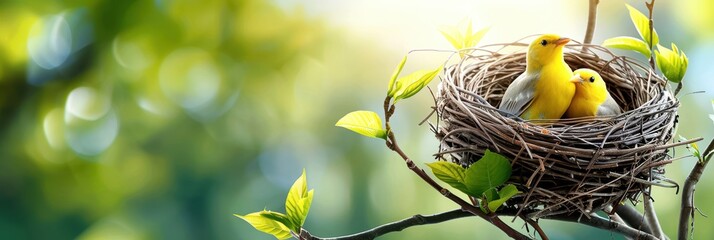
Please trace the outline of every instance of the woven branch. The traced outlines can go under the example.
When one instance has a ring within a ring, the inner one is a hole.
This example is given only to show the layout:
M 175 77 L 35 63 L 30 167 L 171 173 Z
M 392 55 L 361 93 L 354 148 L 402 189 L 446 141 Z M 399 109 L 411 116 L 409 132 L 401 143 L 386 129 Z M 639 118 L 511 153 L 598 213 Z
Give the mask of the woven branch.
M 540 217 L 579 212 L 586 216 L 607 206 L 613 206 L 627 199 L 636 202 L 639 194 L 653 185 L 662 186 L 672 182 L 664 177 L 663 166 L 672 161 L 667 149 L 683 143 L 670 143 L 676 122 L 679 103 L 673 96 L 666 80 L 655 74 L 653 70 L 633 59 L 616 55 L 605 48 L 597 45 L 587 45 L 586 51 L 581 52 L 582 44 L 567 44 L 564 58 L 573 70 L 586 67 L 598 71 L 605 81 L 612 96 L 623 109 L 623 114 L 612 117 L 565 119 L 557 121 L 526 121 L 499 111 L 497 107 L 508 85 L 525 70 L 525 54 L 528 44 L 520 43 L 490 45 L 473 50 L 458 63 L 447 68 L 439 87 L 436 106 L 439 122 L 432 130 L 440 141 L 438 157 L 467 166 L 480 158 L 487 149 L 503 154 L 512 160 L 513 174 L 509 182 L 515 184 L 523 193 L 506 204 L 535 213 L 528 217 Z

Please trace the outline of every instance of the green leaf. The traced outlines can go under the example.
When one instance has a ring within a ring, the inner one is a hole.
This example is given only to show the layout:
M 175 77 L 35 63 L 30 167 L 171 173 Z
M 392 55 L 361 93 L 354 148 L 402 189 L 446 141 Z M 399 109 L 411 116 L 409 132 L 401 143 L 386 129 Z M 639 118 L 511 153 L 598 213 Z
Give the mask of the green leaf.
M 460 50 L 475 47 L 480 41 L 490 28 L 489 27 L 483 28 L 473 34 L 472 26 L 472 22 L 468 21 L 467 25 L 463 31 L 453 26 L 446 27 L 440 30 L 441 33 L 446 39 L 456 50 Z M 463 58 L 466 53 L 462 51 L 459 51 L 460 56 Z
M 279 222 L 286 226 L 288 229 L 292 229 L 296 227 L 294 225 L 291 221 L 287 215 L 277 212 L 276 212 L 265 210 L 262 211 L 258 213 L 263 217 Z
M 463 40 L 464 38 L 463 34 L 457 30 L 452 30 L 450 27 L 448 30 L 444 29 L 443 28 L 440 32 L 452 46 L 457 50 L 459 50 L 463 48 L 464 42 Z
M 263 212 L 268 212 L 264 210 L 264 211 L 252 213 L 243 216 L 236 214 L 233 215 L 244 220 L 250 224 L 256 229 L 262 232 L 272 235 L 278 239 L 286 239 L 291 238 L 290 229 L 282 223 L 278 221 L 269 218 L 262 215 Z
M 695 143 L 691 143 L 686 145 L 687 150 L 695 157 L 696 157 L 698 161 L 703 161 L 703 158 L 697 144 Z M 681 142 L 682 141 L 686 141 L 687 139 L 682 136 L 679 136 Z
M 375 112 L 369 111 L 355 111 L 350 113 L 349 113 L 343 117 L 337 122 L 335 126 L 342 127 L 368 137 L 379 138 L 386 139 L 386 130 L 382 128 L 382 123 L 380 118 Z
M 430 82 L 436 77 L 443 67 L 443 65 L 433 70 L 419 70 L 397 80 L 397 85 L 398 87 L 394 95 L 395 102 L 400 99 L 405 99 L 410 97 L 414 95 L 420 91 Z
M 395 82 L 398 76 L 401 72 L 406 62 L 407 58 L 405 55 L 397 67 L 394 71 L 389 81 L 387 94 L 389 97 L 393 97 L 396 92 L 397 88 L 395 88 Z
M 651 53 L 649 48 L 646 43 L 639 39 L 631 37 L 627 37 L 621 36 L 623 37 L 616 37 L 605 40 L 602 44 L 602 46 L 610 48 L 615 48 L 620 49 L 637 51 L 649 59 Z
M 496 188 L 492 188 L 486 191 L 482 194 L 485 199 L 489 202 L 500 198 L 499 197 L 498 191 Z
M 490 200 L 488 203 L 488 207 L 491 212 L 494 212 L 509 199 L 516 195 L 517 194 L 521 192 L 517 190 L 516 186 L 512 184 L 508 184 L 502 188 L 501 189 L 498 193 L 499 198 L 494 200 Z
M 625 5 L 628 9 L 630 17 L 633 23 L 641 37 L 650 47 L 659 44 L 659 38 L 657 32 L 653 30 L 652 38 L 652 42 L 650 42 L 650 33 L 649 18 L 641 12 L 628 4 Z
M 455 163 L 444 161 L 438 161 L 431 163 L 427 163 L 427 166 L 429 166 L 436 177 L 442 181 L 459 190 L 467 194 L 471 195 L 471 194 L 465 184 L 465 173 L 466 169 Z
M 484 156 L 469 167 L 466 171 L 466 185 L 470 192 L 476 195 L 471 196 L 481 196 L 486 191 L 492 188 L 496 188 L 506 182 L 510 177 L 512 169 L 509 160 L 499 154 L 486 150 Z
M 684 53 L 680 51 L 674 43 L 671 43 L 672 48 L 671 50 L 667 48 L 657 44 L 657 50 L 655 50 L 655 59 L 658 67 L 668 80 L 678 84 L 683 78 L 685 74 L 688 67 L 688 59 Z
M 488 206 L 491 201 L 499 199 L 499 197 L 498 192 L 496 188 L 492 188 L 483 192 L 479 206 L 481 210 L 485 213 L 488 213 L 493 212 L 488 209 Z
M 466 43 L 464 48 L 471 48 L 475 47 L 490 29 L 490 27 L 486 27 L 486 28 L 481 29 L 475 33 L 471 35 L 466 37 Z
M 302 174 L 297 180 L 296 180 L 289 191 L 286 201 L 286 211 L 288 219 L 294 224 L 292 230 L 295 232 L 299 232 L 308 214 L 312 199 L 314 190 L 307 191 L 307 187 L 306 174 L 304 168 Z

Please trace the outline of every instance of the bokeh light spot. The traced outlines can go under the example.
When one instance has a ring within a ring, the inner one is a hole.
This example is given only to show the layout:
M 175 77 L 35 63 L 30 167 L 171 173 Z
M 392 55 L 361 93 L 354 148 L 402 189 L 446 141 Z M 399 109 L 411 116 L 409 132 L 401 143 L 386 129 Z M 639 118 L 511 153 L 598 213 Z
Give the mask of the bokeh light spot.
M 111 110 L 111 102 L 108 96 L 91 87 L 80 87 L 71 91 L 67 98 L 64 117 L 65 123 L 65 138 L 70 148 L 81 155 L 92 156 L 99 154 L 109 147 L 117 136 L 119 127 L 119 120 L 116 113 Z
M 64 63 L 70 55 L 72 43 L 72 35 L 70 27 L 63 14 L 58 14 L 45 17 L 40 21 L 36 22 L 31 29 L 27 46 L 29 54 L 34 62 L 39 66 L 45 69 L 52 69 L 57 67 Z
M 120 39 L 120 37 L 116 37 L 112 43 L 112 52 L 115 60 L 123 67 L 132 70 L 142 70 L 146 68 L 152 62 L 144 51 L 139 45 L 133 42 Z
M 96 120 L 104 116 L 110 110 L 111 104 L 108 97 L 89 87 L 79 87 L 70 92 L 66 102 L 66 111 L 72 116 L 91 121 Z
M 159 77 L 161 88 L 165 95 L 173 101 L 186 109 L 190 109 L 204 106 L 212 102 L 218 91 L 222 80 L 222 76 L 213 59 L 212 55 L 203 50 L 194 48 L 187 48 L 174 51 L 165 59 L 160 68 Z
M 43 125 L 45 136 L 49 144 L 52 148 L 57 150 L 65 147 L 64 136 L 64 132 L 63 109 L 56 108 L 47 113 L 43 121 Z
M 90 121 L 74 118 L 68 113 L 65 114 L 65 119 L 67 123 L 65 131 L 65 137 L 68 144 L 76 153 L 86 156 L 95 156 L 101 153 L 111 145 L 117 136 L 119 129 L 119 120 L 116 113 L 111 111 L 103 117 L 94 121 Z M 66 120 L 70 118 L 70 122 Z
M 121 215 L 116 215 L 107 217 L 96 222 L 83 232 L 77 239 L 82 240 L 96 240 L 101 239 L 124 240 L 144 239 L 146 236 L 142 236 L 141 228 L 135 226 L 137 220 Z

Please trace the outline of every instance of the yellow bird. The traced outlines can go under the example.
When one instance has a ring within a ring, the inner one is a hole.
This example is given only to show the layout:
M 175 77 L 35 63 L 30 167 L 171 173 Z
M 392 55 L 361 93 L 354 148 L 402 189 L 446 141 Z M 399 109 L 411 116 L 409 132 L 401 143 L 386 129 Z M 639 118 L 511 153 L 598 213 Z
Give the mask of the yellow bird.
M 590 69 L 585 68 L 574 71 L 571 81 L 575 83 L 576 89 L 575 94 L 568 109 L 565 114 L 565 117 L 570 118 L 590 116 L 602 116 L 617 115 L 621 113 L 621 109 L 611 96 L 606 87 L 606 84 L 602 78 L 598 73 Z
M 526 59 L 526 70 L 511 83 L 505 92 L 499 107 L 500 110 L 512 115 L 519 116 L 524 119 L 560 119 L 567 109 L 575 92 L 575 84 L 569 81 L 574 74 L 563 58 L 563 46 L 571 40 L 554 34 L 545 34 L 534 40 L 529 46 Z

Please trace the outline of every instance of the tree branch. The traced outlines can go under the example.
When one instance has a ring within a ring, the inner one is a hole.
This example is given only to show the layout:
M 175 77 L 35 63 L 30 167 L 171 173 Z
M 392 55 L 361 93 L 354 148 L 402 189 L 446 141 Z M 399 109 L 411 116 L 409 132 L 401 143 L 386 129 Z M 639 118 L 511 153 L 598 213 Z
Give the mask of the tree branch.
M 360 233 L 344 236 L 329 238 L 323 238 L 315 236 L 303 229 L 300 234 L 300 239 L 309 240 L 370 240 L 388 233 L 400 231 L 410 227 L 424 225 L 434 224 L 460 218 L 476 216 L 474 214 L 460 209 L 456 209 L 450 211 L 427 216 L 417 215 L 395 222 L 386 224 Z M 561 215 L 549 216 L 542 218 L 553 220 L 568 222 L 578 223 L 601 229 L 619 233 L 629 238 L 636 239 L 657 240 L 657 238 L 650 234 L 610 220 L 596 215 L 591 215 L 590 218 L 582 217 L 576 213 L 569 215 Z M 510 208 L 506 208 L 497 213 L 501 216 L 515 216 L 517 213 L 517 209 Z
M 312 240 L 370 240 L 388 233 L 401 231 L 407 228 L 415 226 L 434 224 L 455 219 L 474 216 L 472 213 L 460 209 L 456 209 L 450 211 L 427 216 L 419 215 L 415 215 L 409 218 L 379 226 L 369 230 L 350 235 L 331 238 L 322 238 L 310 235 L 310 233 L 303 229 L 300 235 L 301 239 Z
M 665 235 L 662 229 L 657 216 L 653 203 L 652 199 L 649 193 L 644 192 L 643 196 L 644 208 L 645 213 L 644 216 L 646 220 L 650 226 L 654 236 L 660 239 L 664 239 Z
M 694 195 L 695 187 L 702 175 L 708 163 L 711 158 L 714 151 L 714 138 L 703 153 L 702 158 L 698 160 L 694 167 L 691 171 L 685 182 L 683 189 L 679 224 L 678 235 L 678 240 L 684 240 L 688 239 L 690 218 L 694 219 Z
M 591 44 L 594 33 L 596 23 L 597 7 L 599 0 L 589 0 L 589 6 L 588 19 L 586 31 L 583 43 L 586 44 Z M 587 50 L 586 46 L 583 46 L 583 51 Z
M 649 36 L 642 36 L 645 37 L 649 37 L 650 57 L 649 61 L 651 68 L 651 69 L 655 69 L 654 53 L 653 49 L 654 47 L 652 44 L 653 37 L 654 33 L 653 22 L 653 12 L 654 8 L 655 0 L 653 0 L 649 3 L 645 2 L 646 7 L 648 8 L 649 18 L 649 28 L 650 32 Z
M 630 227 L 624 224 L 621 224 L 599 216 L 595 215 L 591 215 L 590 218 L 584 217 L 580 217 L 579 215 L 573 214 L 565 216 L 563 215 L 549 216 L 544 219 L 548 219 L 568 222 L 579 223 L 587 225 L 593 227 L 610 231 L 619 233 L 627 237 L 634 239 L 638 239 L 657 240 L 657 238 L 650 234 Z
M 633 239 L 659 240 L 651 234 L 635 229 L 631 227 L 599 216 L 594 214 L 590 215 L 589 218 L 578 214 L 571 214 L 569 215 L 556 215 L 543 217 L 543 219 L 555 220 L 569 222 L 578 223 L 601 229 L 613 232 L 616 232 Z M 518 213 L 517 209 L 511 208 L 507 208 L 499 210 L 498 214 L 502 216 L 514 216 Z
M 621 224 L 601 217 L 596 215 L 591 215 L 589 219 L 585 217 L 578 219 L 578 215 L 571 215 L 563 217 L 555 216 L 550 219 L 570 222 L 581 223 L 589 226 L 606 230 L 623 234 L 625 236 L 634 239 L 659 240 L 656 237 L 650 234 L 630 227 L 624 224 Z

